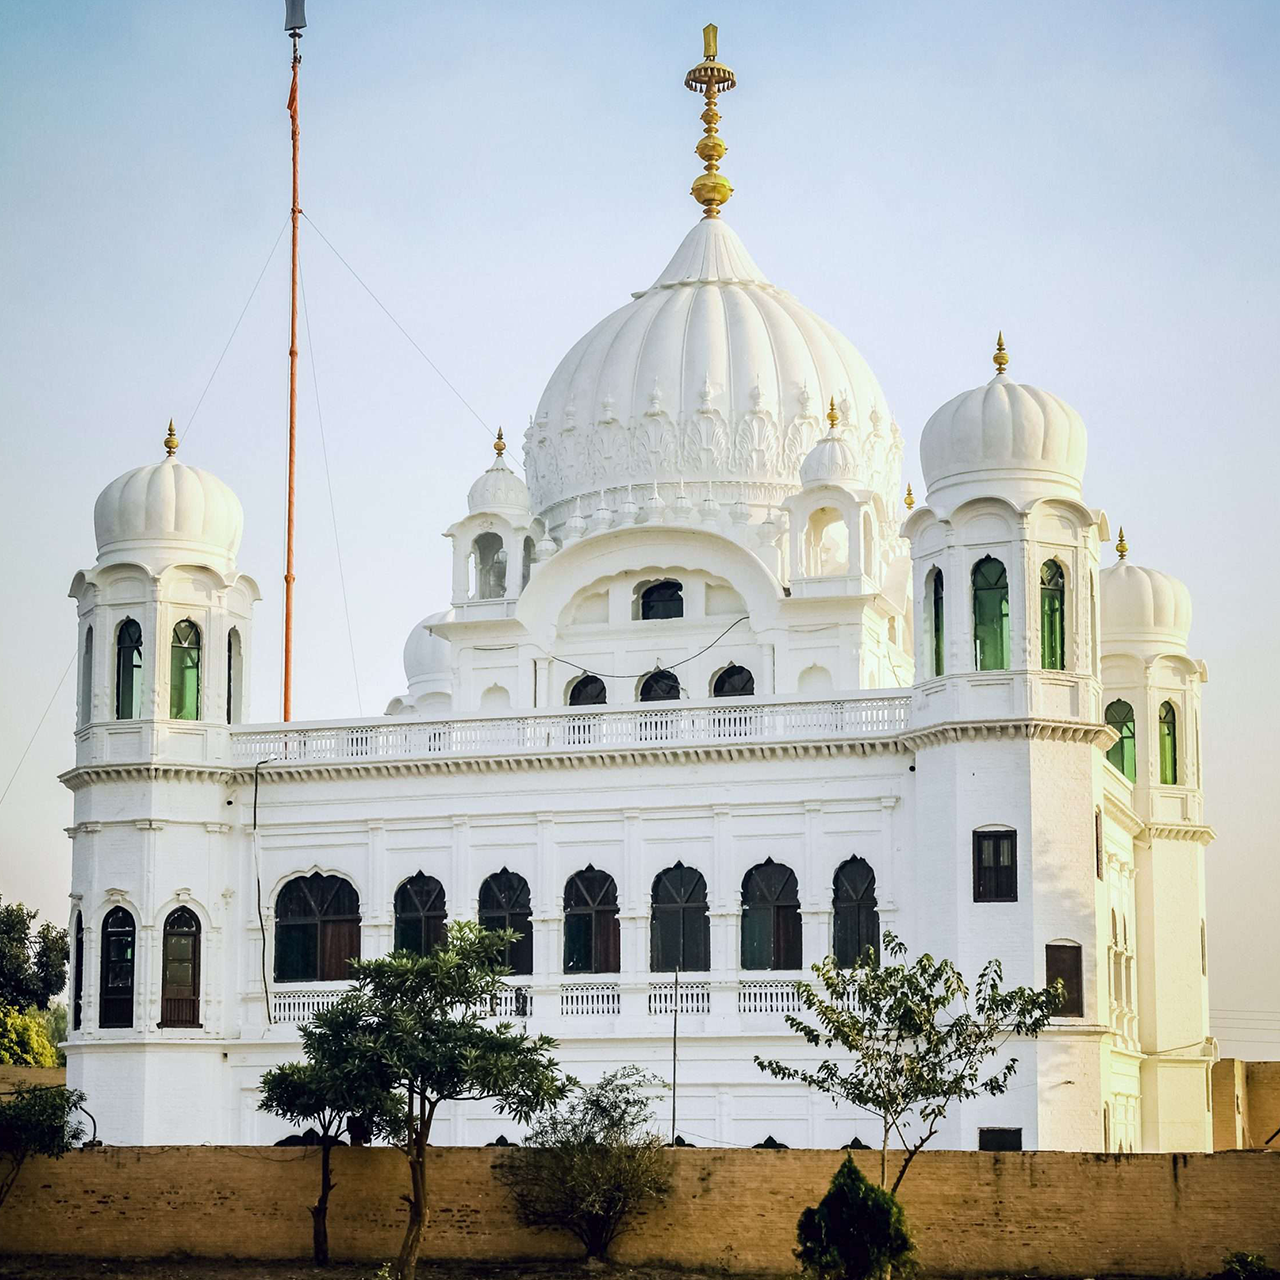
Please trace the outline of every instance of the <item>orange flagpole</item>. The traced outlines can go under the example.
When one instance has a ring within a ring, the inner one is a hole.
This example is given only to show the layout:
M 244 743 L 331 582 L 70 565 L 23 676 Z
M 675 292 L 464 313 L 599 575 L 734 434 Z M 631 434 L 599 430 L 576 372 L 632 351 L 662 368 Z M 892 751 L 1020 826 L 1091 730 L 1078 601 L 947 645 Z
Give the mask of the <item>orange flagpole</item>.
M 294 560 L 297 375 L 297 308 L 299 261 L 299 142 L 298 89 L 300 58 L 298 47 L 299 32 L 295 31 L 291 89 L 288 101 L 288 109 L 291 120 L 292 160 L 292 248 L 289 371 L 289 407 L 287 485 L 287 506 L 283 675 L 283 721 L 290 722 L 292 711 L 292 675 Z

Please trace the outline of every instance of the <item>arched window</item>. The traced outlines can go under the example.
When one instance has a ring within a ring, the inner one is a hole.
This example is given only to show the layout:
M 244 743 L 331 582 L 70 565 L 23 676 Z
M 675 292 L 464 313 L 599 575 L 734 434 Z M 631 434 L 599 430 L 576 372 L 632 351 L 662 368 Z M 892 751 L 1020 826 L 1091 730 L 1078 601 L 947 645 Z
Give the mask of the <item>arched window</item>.
M 753 696 L 755 692 L 753 675 L 749 670 L 737 665 L 730 665 L 720 672 L 713 684 L 712 691 L 713 697 L 726 697 Z
M 1061 566 L 1055 559 L 1043 563 L 1040 574 L 1041 628 L 1041 665 L 1044 670 L 1065 670 L 1065 576 Z
M 640 687 L 639 702 L 649 702 L 678 700 L 680 696 L 680 687 L 678 678 L 671 672 L 659 669 L 647 676 Z
M 233 627 L 229 631 L 227 641 L 226 696 L 227 724 L 240 723 L 243 718 L 242 696 L 243 664 L 241 641 L 238 629 Z
M 944 598 L 944 577 L 941 568 L 935 568 L 932 573 L 931 612 L 933 675 L 937 678 L 945 673 L 945 621 Z
M 843 863 L 836 871 L 834 879 L 834 913 L 833 948 L 836 964 L 849 969 L 861 961 L 866 950 L 870 948 L 878 962 L 880 925 L 875 890 L 875 876 L 869 864 L 861 857 L 854 857 Z
M 504 598 L 506 591 L 507 557 L 501 536 L 490 530 L 478 535 L 473 541 L 472 554 L 474 581 L 473 599 Z
M 1159 709 L 1159 754 L 1160 784 L 1165 785 L 1178 785 L 1177 735 L 1176 712 L 1172 704 L 1166 700 Z
M 200 673 L 201 639 L 198 627 L 189 619 L 180 622 L 174 627 L 171 644 L 170 689 L 170 719 L 200 720 Z
M 1008 581 L 1004 565 L 988 555 L 974 565 L 972 574 L 975 664 L 977 670 L 1006 670 L 1009 665 L 1010 642 Z
M 310 875 L 297 877 L 283 886 L 276 898 L 275 951 L 275 980 L 279 982 L 339 981 L 349 978 L 349 962 L 360 957 L 360 906 L 358 893 L 352 884 L 342 877 L 315 872 Z
M 1055 1014 L 1060 1017 L 1083 1017 L 1083 971 L 1082 948 L 1077 943 L 1054 943 L 1046 945 L 1046 985 L 1051 986 L 1059 980 L 1063 983 L 1064 1001 Z
M 1129 780 L 1134 781 L 1136 777 L 1135 736 L 1135 723 L 1133 707 L 1127 702 L 1117 698 L 1105 708 L 1105 722 L 1119 734 L 1117 741 L 1107 750 L 1107 760 Z
M 850 573 L 849 529 L 843 517 L 837 509 L 823 506 L 812 513 L 806 526 L 804 540 L 804 555 L 806 572 L 809 577 L 840 576 Z
M 665 580 L 653 584 L 643 589 L 640 598 L 640 620 L 679 618 L 683 617 L 682 584 L 674 580 Z
M 768 859 L 747 872 L 742 885 L 742 939 L 741 952 L 742 968 L 749 970 L 796 970 L 802 965 L 801 928 L 797 878 L 789 867 Z
M 126 1028 L 134 1026 L 134 983 L 136 930 L 134 918 L 126 908 L 117 905 L 107 913 L 102 923 L 99 1011 L 99 1025 L 103 1028 Z
M 164 922 L 162 961 L 161 1025 L 173 1027 L 199 1027 L 200 927 L 198 917 L 188 907 L 179 907 L 170 913 Z
M 86 628 L 82 652 L 81 683 L 79 714 L 79 723 L 82 727 L 91 721 L 93 712 L 92 704 L 93 692 L 93 627 Z
M 127 618 L 121 624 L 117 632 L 116 673 L 116 718 L 122 720 L 141 718 L 142 696 L 142 633 L 140 625 L 134 620 Z
M 612 876 L 589 865 L 570 878 L 566 886 L 564 902 L 564 970 L 565 974 L 588 973 L 618 973 L 620 968 L 620 935 L 616 885 Z
M 74 936 L 72 1010 L 72 1030 L 81 1030 L 82 1020 L 84 966 L 84 930 L 82 913 L 78 910 L 75 917 Z
M 862 517 L 861 528 L 862 573 L 869 578 L 874 577 L 875 558 L 874 535 L 873 525 L 870 513 L 864 510 Z
M 603 705 L 607 703 L 607 691 L 603 680 L 593 675 L 583 675 L 572 687 L 569 692 L 568 705 L 575 706 Z
M 973 873 L 975 902 L 1017 902 L 1017 834 L 1015 830 L 997 828 L 973 831 Z
M 509 929 L 521 935 L 506 948 L 505 962 L 515 975 L 528 975 L 533 973 L 533 958 L 530 889 L 524 877 L 503 867 L 500 871 L 487 877 L 481 886 L 479 896 L 479 922 L 483 928 L 493 931 Z
M 535 554 L 535 543 L 532 537 L 526 536 L 523 541 L 522 552 L 521 591 L 528 585 Z
M 419 871 L 399 886 L 394 897 L 395 928 L 394 949 L 425 955 L 444 944 L 447 917 L 446 896 L 443 888 L 438 880 Z
M 702 972 L 710 969 L 710 941 L 706 883 L 701 872 L 677 862 L 673 866 L 659 873 L 653 882 L 651 898 L 651 970 L 655 972 Z

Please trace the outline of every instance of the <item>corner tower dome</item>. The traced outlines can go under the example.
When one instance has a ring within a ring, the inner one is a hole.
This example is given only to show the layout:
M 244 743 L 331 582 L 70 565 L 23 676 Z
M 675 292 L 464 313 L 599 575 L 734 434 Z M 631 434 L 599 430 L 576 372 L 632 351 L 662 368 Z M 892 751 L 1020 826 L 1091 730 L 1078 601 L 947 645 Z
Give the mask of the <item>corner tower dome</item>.
M 171 421 L 165 443 L 167 455 L 162 462 L 133 469 L 114 480 L 99 494 L 94 507 L 94 522 L 99 564 L 138 561 L 156 569 L 191 559 L 225 572 L 233 567 L 243 533 L 243 509 L 237 496 L 215 475 L 178 461 L 175 455 L 178 443 Z
M 1087 448 L 1086 429 L 1078 413 L 1062 399 L 1036 387 L 1011 381 L 1006 372 L 1008 360 L 1001 334 L 994 359 L 998 373 L 989 383 L 958 395 L 939 408 L 926 423 L 921 439 L 920 456 L 931 506 L 953 509 L 970 496 L 994 493 L 993 484 L 1019 507 L 1029 498 L 1052 493 L 1080 500 Z
M 473 483 L 468 493 L 468 509 L 473 515 L 480 512 L 527 516 L 529 509 L 529 495 L 525 483 L 509 469 L 503 456 L 506 446 L 500 426 L 494 443 L 495 459 L 488 469 Z
M 1127 549 L 1122 528 L 1116 545 L 1122 559 L 1099 574 L 1102 614 L 1103 650 L 1136 650 L 1144 653 L 1148 648 L 1185 653 L 1192 621 L 1192 604 L 1189 590 L 1181 581 L 1164 572 L 1130 563 L 1124 558 Z

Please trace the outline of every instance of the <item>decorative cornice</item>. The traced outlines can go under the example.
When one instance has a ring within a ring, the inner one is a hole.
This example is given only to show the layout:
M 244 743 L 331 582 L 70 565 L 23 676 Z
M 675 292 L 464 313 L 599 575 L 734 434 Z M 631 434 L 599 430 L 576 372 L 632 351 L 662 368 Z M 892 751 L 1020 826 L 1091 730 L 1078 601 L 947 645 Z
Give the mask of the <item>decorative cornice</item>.
M 1207 847 L 1216 837 L 1216 832 L 1211 826 L 1191 823 L 1152 823 L 1145 826 L 1142 837 L 1144 843 L 1156 839 L 1194 842 Z
M 1130 807 L 1104 788 L 1103 799 L 1103 814 L 1112 820 L 1131 837 L 1136 837 L 1143 830 L 1144 824 L 1140 816 Z
M 228 784 L 252 782 L 252 770 L 246 771 L 226 767 L 173 763 L 140 762 L 119 764 L 98 764 L 78 766 L 59 775 L 59 782 L 74 792 L 92 783 L 111 782 L 160 782 L 164 781 L 209 782 Z
M 947 722 L 904 733 L 899 740 L 909 750 L 968 741 L 1015 739 L 1083 743 L 1105 749 L 1116 741 L 1116 732 L 1106 725 L 1077 721 L 1065 721 L 1036 718 L 1021 718 L 1004 720 L 976 720 Z

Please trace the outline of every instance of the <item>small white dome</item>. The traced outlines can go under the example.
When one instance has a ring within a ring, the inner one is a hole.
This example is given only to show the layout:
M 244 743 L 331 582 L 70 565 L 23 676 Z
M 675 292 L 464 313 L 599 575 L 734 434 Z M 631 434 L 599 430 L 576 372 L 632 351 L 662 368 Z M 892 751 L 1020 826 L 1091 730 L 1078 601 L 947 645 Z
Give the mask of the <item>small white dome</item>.
M 480 512 L 527 516 L 529 512 L 529 495 L 524 481 L 512 472 L 499 451 L 492 464 L 472 485 L 468 494 L 468 509 L 473 514 Z M 499 434 L 498 444 L 505 447 Z
M 98 496 L 93 512 L 99 563 L 159 556 L 170 564 L 188 558 L 226 570 L 233 564 L 243 533 L 243 509 L 235 493 L 212 473 L 189 466 L 170 456 L 159 463 L 136 468 L 113 480 Z
M 442 676 L 451 678 L 452 660 L 451 646 L 449 642 L 431 631 L 432 624 L 448 620 L 452 614 L 451 609 L 429 615 L 412 630 L 404 646 L 403 657 L 404 671 L 411 691 L 425 682 Z
M 1015 383 L 1002 372 L 985 385 L 960 394 L 939 408 L 924 425 L 919 453 L 932 505 L 936 494 L 947 492 L 945 505 L 952 508 L 970 496 L 1013 489 L 1005 495 L 1015 502 L 1049 492 L 1080 499 L 1086 456 L 1086 430 L 1078 413 L 1061 399 L 1034 386 Z
M 855 485 L 858 479 L 858 456 L 843 433 L 833 426 L 811 449 L 800 464 L 800 476 L 802 485 L 806 488 L 820 484 Z
M 1121 560 L 1100 573 L 1103 648 L 1114 650 L 1136 645 L 1144 646 L 1152 644 L 1185 652 L 1192 621 L 1192 606 L 1190 593 L 1185 584 L 1168 574 Z

